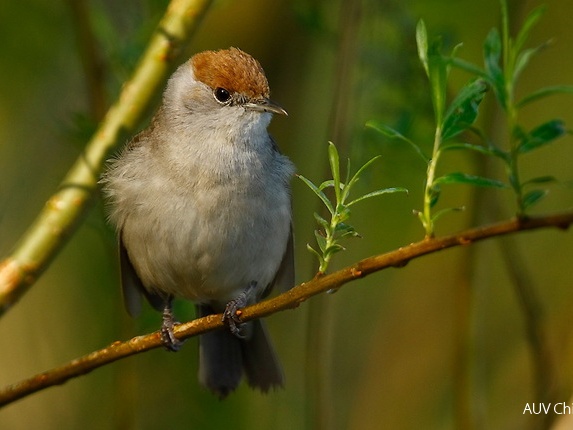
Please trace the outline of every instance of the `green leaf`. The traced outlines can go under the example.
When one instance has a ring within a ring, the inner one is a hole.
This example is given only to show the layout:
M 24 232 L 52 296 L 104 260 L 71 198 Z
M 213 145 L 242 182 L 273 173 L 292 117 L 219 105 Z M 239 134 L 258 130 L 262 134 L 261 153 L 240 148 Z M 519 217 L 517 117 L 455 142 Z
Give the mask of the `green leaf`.
M 500 36 L 498 31 L 496 28 L 492 28 L 485 39 L 483 48 L 484 52 L 484 62 L 486 73 L 493 78 L 497 75 L 502 73 L 500 64 L 502 45 Z M 495 82 L 496 78 L 491 80 Z
M 441 39 L 436 39 L 430 46 L 428 52 L 429 79 L 430 83 L 433 108 L 434 108 L 435 118 L 436 124 L 443 124 L 443 120 L 445 109 L 447 89 L 448 65 L 448 60 L 441 54 L 442 44 Z
M 525 50 L 518 55 L 514 68 L 513 75 L 513 80 L 514 85 L 525 68 L 529 63 L 532 57 L 539 53 L 543 49 L 547 46 L 547 44 L 543 44 L 535 48 L 532 48 Z
M 540 90 L 534 92 L 526 96 L 516 104 L 516 108 L 521 108 L 526 105 L 532 102 L 551 95 L 560 94 L 573 94 L 573 86 L 559 85 L 561 86 L 556 86 L 546 87 Z
M 339 161 L 339 157 L 337 149 L 335 145 L 331 142 L 329 142 L 328 153 L 330 166 L 334 183 L 334 188 L 336 197 L 336 201 L 339 202 L 340 200 L 340 180 Z
M 311 181 L 305 177 L 301 175 L 297 174 L 296 176 L 304 182 L 321 200 L 327 208 L 331 214 L 334 214 L 334 208 L 332 204 L 325 194 Z
M 481 153 L 481 154 L 491 156 L 495 156 L 504 160 L 508 159 L 508 155 L 504 152 L 495 147 L 487 147 L 479 145 L 472 144 L 466 143 L 455 143 L 444 145 L 441 149 L 441 151 L 452 150 L 469 150 Z
M 337 243 L 335 243 L 327 248 L 324 253 L 325 257 L 325 258 L 329 258 L 332 255 L 338 252 L 343 251 L 346 249 L 341 245 Z
M 350 189 L 359 179 L 364 170 L 381 157 L 380 155 L 374 157 L 368 161 L 353 175 L 352 179 L 349 180 L 348 185 L 348 192 L 344 194 L 346 195 L 344 201 L 348 195 L 348 193 Z
M 429 205 L 432 209 L 437 203 L 441 194 L 441 189 L 439 185 L 434 182 L 434 183 L 430 190 L 430 201 Z
M 515 41 L 514 48 L 515 52 L 520 52 L 525 44 L 533 27 L 535 26 L 546 10 L 546 5 L 541 5 L 530 12 L 524 22 L 517 36 Z
M 495 27 L 489 33 L 484 43 L 484 55 L 485 71 L 488 76 L 488 80 L 492 85 L 500 103 L 506 110 L 505 79 L 500 65 L 501 53 L 501 41 L 499 33 Z
M 463 87 L 451 104 L 446 113 L 442 133 L 442 139 L 447 140 L 452 138 L 469 128 L 476 121 L 479 106 L 487 90 L 487 85 L 483 79 L 475 79 Z
M 452 58 L 456 58 L 457 52 L 463 47 L 463 43 L 458 43 L 458 44 L 454 46 L 450 55 L 446 57 L 447 56 L 442 56 L 442 59 L 445 63 L 448 68 L 450 67 L 451 65 L 450 59 Z M 448 73 L 449 73 L 449 69 L 448 69 Z
M 320 264 L 321 268 L 324 263 L 324 259 L 322 255 L 309 244 L 307 242 L 306 248 L 317 257 L 319 261 L 319 266 Z
M 393 193 L 402 192 L 408 193 L 408 190 L 406 188 L 398 187 L 391 187 L 393 188 L 389 188 L 377 190 L 366 194 L 360 197 L 359 197 L 347 204 L 347 206 L 350 206 L 363 200 L 380 195 Z
M 336 211 L 337 216 L 336 217 L 338 222 L 342 222 L 350 218 L 350 213 L 351 215 L 350 209 L 345 205 L 341 205 L 341 204 L 337 206 Z
M 326 239 L 321 233 L 319 230 L 315 230 L 314 232 L 317 243 L 318 244 L 320 249 L 323 253 L 324 255 L 326 248 L 327 244 Z
M 420 20 L 417 25 L 416 30 L 416 38 L 418 53 L 419 58 L 423 66 L 427 76 L 430 76 L 428 56 L 428 43 L 427 32 L 425 24 L 423 20 Z
M 491 83 L 489 80 L 489 75 L 482 69 L 477 66 L 462 59 L 456 58 L 451 56 L 448 60 L 449 64 L 482 78 L 489 82 L 491 84 L 493 84 L 493 80 Z
M 347 187 L 347 184 L 350 185 L 350 180 L 349 180 L 351 168 L 351 165 L 350 158 L 347 158 L 347 162 L 345 180 L 344 184 L 341 184 L 341 190 L 343 190 L 348 187 L 348 191 L 345 193 L 343 193 L 344 196 L 342 201 L 345 201 L 347 196 L 350 191 L 350 186 Z
M 538 190 L 533 190 L 525 194 L 522 199 L 522 205 L 524 209 L 526 209 L 537 203 L 548 194 L 548 190 L 544 190 L 536 189 Z
M 507 188 L 506 184 L 500 181 L 484 177 L 466 174 L 465 173 L 455 172 L 456 173 L 451 173 L 438 178 L 434 182 L 434 184 L 467 184 L 484 187 Z
M 324 229 L 326 230 L 330 227 L 328 221 L 326 220 L 321 216 L 318 213 L 314 212 L 314 215 L 315 219 L 320 226 Z
M 566 128 L 564 122 L 561 120 L 551 120 L 541 125 L 533 130 L 525 136 L 518 148 L 518 152 L 522 154 L 538 148 L 552 142 L 566 133 Z
M 414 152 L 422 158 L 426 164 L 430 161 L 429 157 L 425 155 L 419 146 L 403 135 L 399 132 L 392 128 L 380 122 L 373 120 L 371 120 L 366 123 L 367 127 L 374 129 L 387 137 L 400 140 L 410 145 Z
M 448 207 L 450 208 L 445 208 L 435 213 L 432 217 L 432 222 L 434 223 L 440 218 L 444 215 L 453 212 L 460 212 L 465 210 L 465 207 Z
M 353 227 L 350 225 L 343 222 L 339 222 L 336 226 L 335 228 L 335 232 L 340 232 L 355 231 L 354 227 Z
M 534 178 L 528 180 L 523 183 L 523 186 L 533 184 L 542 184 L 546 183 L 557 182 L 557 179 L 553 176 L 543 176 Z
M 332 179 L 322 182 L 318 187 L 318 189 L 322 191 L 323 190 L 326 188 L 330 187 L 334 187 L 334 182 Z
M 360 237 L 360 236 L 356 231 L 354 227 L 348 224 L 342 222 L 337 224 L 335 231 L 340 239 L 341 238 L 348 236 L 356 237 Z
M 416 39 L 418 51 L 418 55 L 421 62 L 430 82 L 432 100 L 437 124 L 442 124 L 443 118 L 446 95 L 446 84 L 449 66 L 449 60 L 442 56 L 441 51 L 442 44 L 439 38 L 428 44 L 428 37 L 426 27 L 424 21 L 420 20 L 417 25 L 416 30 Z M 459 46 L 454 49 L 454 51 L 458 49 Z

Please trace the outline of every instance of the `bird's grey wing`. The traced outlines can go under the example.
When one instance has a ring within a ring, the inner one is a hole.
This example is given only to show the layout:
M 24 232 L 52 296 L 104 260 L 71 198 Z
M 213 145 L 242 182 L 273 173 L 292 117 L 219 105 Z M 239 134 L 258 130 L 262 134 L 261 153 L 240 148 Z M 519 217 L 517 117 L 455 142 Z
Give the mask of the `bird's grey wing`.
M 157 310 L 162 311 L 166 300 L 160 295 L 150 292 L 144 287 L 142 282 L 135 270 L 124 244 L 120 232 L 119 247 L 120 266 L 121 276 L 121 284 L 125 308 L 131 316 L 137 316 L 141 310 L 141 296 L 144 295 L 150 304 Z
M 281 292 L 287 291 L 294 286 L 295 280 L 294 257 L 293 228 L 291 222 L 288 241 L 281 263 L 272 283 L 272 288 L 276 288 Z M 269 293 L 271 288 L 269 288 L 265 295 Z
M 281 293 L 290 289 L 294 286 L 295 279 L 294 256 L 293 231 L 293 226 L 291 221 L 289 236 L 285 252 L 278 270 L 273 280 L 263 293 L 263 297 L 267 296 L 273 288 L 277 288 Z M 278 154 L 282 154 L 276 142 L 273 137 L 269 135 L 273 149 Z

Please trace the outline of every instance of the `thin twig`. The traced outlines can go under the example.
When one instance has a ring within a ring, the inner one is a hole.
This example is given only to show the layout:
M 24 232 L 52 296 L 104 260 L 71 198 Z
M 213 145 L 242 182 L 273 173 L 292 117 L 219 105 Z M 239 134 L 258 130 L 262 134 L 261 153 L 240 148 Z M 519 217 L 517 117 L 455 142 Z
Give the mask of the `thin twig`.
M 322 300 L 313 302 L 308 314 L 306 358 L 307 410 L 307 428 L 315 430 L 331 429 L 334 425 L 334 407 L 332 395 L 335 391 L 332 386 L 332 322 L 330 317 L 333 313 L 331 301 Z M 348 156 L 349 152 L 348 144 L 350 140 L 348 131 L 351 120 L 354 80 L 354 74 L 357 54 L 360 50 L 358 37 L 361 19 L 362 1 L 345 0 L 340 3 L 338 27 L 339 31 L 334 79 L 333 94 L 328 129 L 329 137 L 337 146 L 339 153 Z M 317 212 L 326 217 L 325 207 L 321 205 Z M 330 174 L 327 162 L 326 175 Z
M 316 295 L 331 289 L 338 289 L 347 283 L 387 268 L 405 266 L 409 261 L 431 253 L 458 246 L 467 246 L 482 240 L 517 232 L 548 227 L 555 227 L 565 230 L 573 223 L 573 211 L 521 220 L 515 219 L 469 230 L 450 236 L 426 239 L 387 253 L 370 257 L 328 275 L 317 276 L 309 282 L 303 283 L 280 295 L 240 310 L 240 317 L 244 322 L 257 318 L 268 316 L 277 312 L 298 307 L 303 302 Z M 23 381 L 7 386 L 0 390 L 0 407 L 48 387 L 61 384 L 72 378 L 88 373 L 97 368 L 129 356 L 162 346 L 161 336 L 158 331 L 151 334 L 137 337 L 125 342 L 115 342 L 108 347 L 71 361 L 63 366 L 41 373 Z M 176 337 L 181 340 L 223 327 L 221 315 L 211 315 L 206 317 L 176 326 L 174 332 Z
M 59 189 L 47 202 L 44 208 L 21 239 L 14 252 L 0 263 L 0 316 L 13 306 L 17 301 L 39 277 L 63 246 L 81 219 L 96 190 L 99 174 L 110 151 L 128 134 L 132 132 L 143 116 L 153 97 L 161 88 L 184 43 L 189 40 L 212 0 L 172 0 L 151 39 L 130 81 L 125 84 L 117 102 L 110 109 L 93 137 L 61 183 Z
M 106 69 L 104 60 L 99 49 L 98 42 L 93 30 L 90 19 L 89 8 L 86 0 L 68 0 L 68 5 L 72 14 L 73 22 L 78 46 L 78 50 L 89 100 L 89 108 L 92 119 L 99 121 L 105 114 L 107 106 L 106 100 L 105 81 L 105 73 Z
M 540 403 L 553 404 L 559 400 L 559 377 L 550 346 L 549 335 L 546 330 L 543 310 L 540 298 L 528 267 L 516 243 L 509 238 L 499 241 L 502 256 L 516 294 L 524 320 L 525 333 L 530 349 L 532 364 L 532 374 L 535 400 Z M 531 418 L 539 423 L 539 428 L 549 428 L 557 416 L 554 414 L 542 414 L 538 416 L 533 414 Z

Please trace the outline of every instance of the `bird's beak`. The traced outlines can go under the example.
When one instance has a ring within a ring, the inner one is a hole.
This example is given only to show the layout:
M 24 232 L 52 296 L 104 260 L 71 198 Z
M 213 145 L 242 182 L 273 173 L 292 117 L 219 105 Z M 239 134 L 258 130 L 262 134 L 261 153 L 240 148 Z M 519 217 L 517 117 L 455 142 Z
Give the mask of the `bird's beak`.
M 266 98 L 252 102 L 246 103 L 244 106 L 245 108 L 260 112 L 266 112 L 278 114 L 288 116 L 288 114 L 285 109 L 273 101 L 267 98 Z

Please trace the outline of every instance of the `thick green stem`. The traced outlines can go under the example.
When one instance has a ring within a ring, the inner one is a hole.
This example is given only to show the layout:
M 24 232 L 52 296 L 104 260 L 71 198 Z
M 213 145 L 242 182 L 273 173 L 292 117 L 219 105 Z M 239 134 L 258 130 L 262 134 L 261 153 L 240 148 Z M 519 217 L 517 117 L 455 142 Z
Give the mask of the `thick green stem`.
M 182 47 L 197 27 L 201 18 L 210 5 L 211 0 L 172 0 L 166 11 L 130 81 L 125 84 L 117 101 L 108 112 L 93 137 L 61 183 L 59 189 L 48 201 L 39 215 L 21 239 L 12 255 L 0 263 L 0 315 L 10 308 L 38 278 L 48 266 L 81 220 L 96 190 L 100 172 L 110 151 L 130 133 L 134 130 L 146 111 L 155 94 L 160 90 Z

